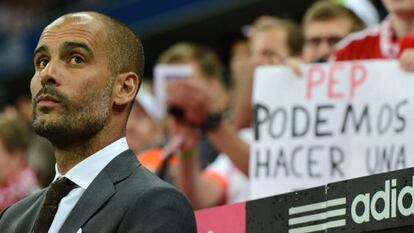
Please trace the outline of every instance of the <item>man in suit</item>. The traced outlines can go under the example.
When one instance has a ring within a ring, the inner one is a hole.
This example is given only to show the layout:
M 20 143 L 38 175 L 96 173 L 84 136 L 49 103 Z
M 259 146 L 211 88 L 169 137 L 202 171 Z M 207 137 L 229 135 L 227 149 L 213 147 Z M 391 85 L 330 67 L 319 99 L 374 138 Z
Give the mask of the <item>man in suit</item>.
M 41 35 L 33 56 L 35 72 L 31 82 L 33 105 L 33 127 L 38 134 L 49 139 L 54 146 L 56 161 L 56 179 L 49 187 L 21 201 L 5 210 L 0 217 L 0 232 L 12 233 L 47 232 L 51 233 L 108 232 L 175 232 L 179 233 L 196 232 L 194 215 L 190 205 L 184 196 L 175 189 L 160 180 L 140 165 L 132 151 L 128 147 L 125 137 L 127 119 L 142 78 L 143 64 L 143 50 L 140 41 L 127 26 L 107 16 L 94 12 L 81 12 L 62 16 L 46 27 Z M 59 201 L 51 201 L 63 189 L 55 187 L 60 181 L 67 191 Z

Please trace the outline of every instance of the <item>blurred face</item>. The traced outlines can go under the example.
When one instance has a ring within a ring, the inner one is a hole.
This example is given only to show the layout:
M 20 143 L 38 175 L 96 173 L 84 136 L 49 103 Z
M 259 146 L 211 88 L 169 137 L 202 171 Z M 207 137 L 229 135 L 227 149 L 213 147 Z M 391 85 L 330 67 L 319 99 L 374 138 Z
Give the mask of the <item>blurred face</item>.
M 393 13 L 404 16 L 404 15 L 409 16 L 413 16 L 414 14 L 414 0 L 383 0 L 383 3 L 388 12 Z
M 132 150 L 136 153 L 138 153 L 143 150 L 147 146 L 153 144 L 158 143 L 158 137 L 157 133 L 159 133 L 158 128 L 156 124 L 148 115 L 138 103 L 135 103 L 131 111 L 127 124 L 127 138 L 128 144 Z
M 209 79 L 203 73 L 200 66 L 197 62 L 190 62 L 192 63 L 188 63 L 192 66 L 193 73 L 193 77 L 192 75 L 193 80 L 203 84 L 206 85 L 208 85 L 208 82 L 205 80 Z
M 24 121 L 29 122 L 31 121 L 32 115 L 32 105 L 31 98 L 26 96 L 18 99 L 16 103 L 16 106 L 20 116 L 21 116 Z
M 112 92 L 111 74 L 104 41 L 105 36 L 104 27 L 100 22 L 86 14 L 77 14 L 77 18 L 70 17 L 60 18 L 47 27 L 42 34 L 34 54 L 35 73 L 31 82 L 31 87 L 33 106 L 33 115 L 32 124 L 37 133 L 47 138 L 55 145 L 69 143 L 73 140 L 82 140 L 89 139 L 104 127 L 110 116 L 112 104 L 111 96 Z
M 18 156 L 14 156 L 14 154 L 8 151 L 5 147 L 2 141 L 0 139 L 0 184 L 4 183 L 7 179 L 18 171 L 14 171 L 18 168 L 14 165 L 18 164 L 15 162 L 20 159 Z
M 216 109 L 223 109 L 228 106 L 229 101 L 229 97 L 227 91 L 221 82 L 217 77 L 210 77 L 205 74 L 202 69 L 201 65 L 197 61 L 193 61 L 186 63 L 178 63 L 181 65 L 190 65 L 192 69 L 192 76 L 187 79 L 190 82 L 194 83 L 200 88 L 206 89 L 213 103 L 210 105 L 214 105 Z M 167 92 L 175 90 L 169 87 L 167 82 Z
M 250 43 L 250 45 L 252 60 L 255 66 L 273 64 L 282 64 L 289 55 L 289 50 L 287 42 L 287 33 L 282 29 L 271 28 L 267 30 L 259 31 L 252 36 Z
M 303 53 L 303 58 L 305 62 L 310 62 L 327 61 L 334 53 L 334 45 L 351 32 L 352 28 L 352 24 L 351 20 L 344 18 L 338 18 L 326 21 L 312 21 L 307 23 L 304 27 L 304 31 L 305 43 Z
M 214 103 L 214 105 L 218 109 L 223 109 L 227 106 L 229 101 L 229 97 L 227 92 L 223 85 L 217 77 L 206 77 L 206 76 L 203 72 L 200 66 L 197 62 L 192 62 L 193 70 L 193 77 L 194 81 L 198 82 L 199 84 L 200 85 L 205 87 L 210 95 L 210 97 Z

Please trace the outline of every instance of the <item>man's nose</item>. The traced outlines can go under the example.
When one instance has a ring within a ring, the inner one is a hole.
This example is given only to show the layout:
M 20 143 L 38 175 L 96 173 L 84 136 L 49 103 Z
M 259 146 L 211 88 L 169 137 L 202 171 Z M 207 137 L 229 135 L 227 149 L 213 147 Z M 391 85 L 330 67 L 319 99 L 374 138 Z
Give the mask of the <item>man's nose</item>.
M 49 84 L 56 85 L 60 85 L 59 78 L 58 80 L 59 74 L 59 65 L 58 63 L 51 60 L 52 61 L 49 61 L 47 65 L 42 69 L 40 73 L 41 83 L 43 85 Z
M 328 43 L 326 42 L 328 41 L 322 41 L 319 46 L 319 57 L 322 57 L 326 59 L 330 57 L 332 54 L 334 50 L 334 46 L 332 46 Z

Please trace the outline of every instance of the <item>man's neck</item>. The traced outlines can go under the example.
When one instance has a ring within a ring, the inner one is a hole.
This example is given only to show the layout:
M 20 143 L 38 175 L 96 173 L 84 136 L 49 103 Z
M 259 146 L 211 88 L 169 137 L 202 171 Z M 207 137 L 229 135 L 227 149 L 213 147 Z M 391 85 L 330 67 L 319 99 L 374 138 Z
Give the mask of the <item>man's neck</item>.
M 112 143 L 124 135 L 117 135 L 119 136 L 105 137 L 105 139 L 101 139 L 98 137 L 93 138 L 87 141 L 75 143 L 69 146 L 65 146 L 64 148 L 55 147 L 55 154 L 56 162 L 59 173 L 63 175 L 77 164 L 98 151 Z
M 392 15 L 391 21 L 392 25 L 397 37 L 400 38 L 408 34 L 410 34 L 414 35 L 414 15 L 412 16 L 406 16 L 408 15 L 402 16 L 396 15 Z

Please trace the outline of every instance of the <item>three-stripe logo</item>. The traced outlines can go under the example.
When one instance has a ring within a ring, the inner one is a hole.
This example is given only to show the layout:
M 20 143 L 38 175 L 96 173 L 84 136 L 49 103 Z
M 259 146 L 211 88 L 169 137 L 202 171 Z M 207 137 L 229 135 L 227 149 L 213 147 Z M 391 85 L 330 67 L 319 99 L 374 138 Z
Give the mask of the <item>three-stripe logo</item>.
M 289 208 L 289 233 L 305 233 L 321 231 L 332 228 L 346 226 L 346 221 L 345 217 L 346 213 L 346 199 L 347 198 L 343 197 L 322 202 Z M 336 218 L 333 221 L 332 218 Z

